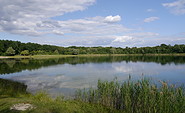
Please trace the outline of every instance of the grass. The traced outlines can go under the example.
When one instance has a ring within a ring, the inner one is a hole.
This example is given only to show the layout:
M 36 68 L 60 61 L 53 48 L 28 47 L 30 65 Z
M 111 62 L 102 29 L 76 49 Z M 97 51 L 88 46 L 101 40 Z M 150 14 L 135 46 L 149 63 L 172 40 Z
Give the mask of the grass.
M 25 95 L 21 97 L 22 96 L 15 98 L 1 98 L 0 101 L 0 112 L 3 113 L 109 113 L 116 112 L 118 111 L 101 105 L 92 104 L 75 100 L 65 100 L 62 98 L 58 97 L 55 99 L 52 98 L 47 95 L 48 94 L 43 93 L 39 93 L 35 95 L 25 96 Z M 10 107 L 15 104 L 17 104 L 18 103 L 28 103 L 33 105 L 37 108 L 31 110 L 23 111 L 10 110 Z
M 0 97 L 0 113 L 185 113 L 185 91 L 184 87 L 178 87 L 174 85 L 168 85 L 166 82 L 162 81 L 157 85 L 153 83 L 148 79 L 144 79 L 137 81 L 133 81 L 129 80 L 125 82 L 121 83 L 116 80 L 110 81 L 103 81 L 99 80 L 96 89 L 89 88 L 91 89 L 78 90 L 74 99 L 68 100 L 64 99 L 64 97 L 60 96 L 56 98 L 52 98 L 47 94 L 42 92 L 34 95 L 27 93 L 25 89 L 24 84 L 16 82 L 10 81 L 4 80 L 0 80 L 0 92 L 1 90 Z M 10 107 L 18 103 L 28 103 L 33 105 L 37 108 L 30 110 L 24 111 L 20 111 L 10 110 Z M 9 93 L 14 93 L 14 91 L 17 91 L 14 96 Z M 20 89 L 16 89 L 19 85 Z
M 77 91 L 76 95 L 76 99 L 86 102 L 99 104 L 113 108 L 122 111 L 126 113 L 185 113 L 185 92 L 184 87 L 176 87 L 173 85 L 169 86 L 166 82 L 160 81 L 161 85 L 157 86 L 156 84 L 152 84 L 149 79 L 143 79 L 136 82 L 130 81 L 130 80 L 126 82 L 120 83 L 117 82 L 119 81 L 109 81 L 111 82 L 105 81 L 98 81 L 97 89 L 93 89 L 91 88 L 87 90 L 81 90 Z
M 143 56 L 143 54 L 79 54 L 81 55 L 39 55 L 25 56 L 15 55 L 17 56 L 0 56 L 0 59 L 9 58 L 29 58 L 40 59 L 47 58 L 45 59 L 49 58 L 53 58 L 68 57 L 89 57 L 104 56 Z M 180 53 L 182 54 L 144 54 L 146 56 L 185 56 L 185 53 Z
M 115 108 L 109 108 L 105 106 L 101 105 L 93 104 L 94 103 L 89 103 L 77 100 L 67 100 L 62 97 L 64 96 L 58 96 L 60 97 L 54 98 L 50 97 L 49 95 L 43 92 L 38 93 L 34 95 L 31 94 L 26 92 L 25 87 L 25 85 L 21 83 L 8 80 L 0 79 L 0 113 L 114 113 L 119 113 L 119 111 L 114 109 Z M 11 110 L 10 109 L 12 106 L 20 103 L 28 103 L 34 106 L 36 108 L 35 109 L 23 111 Z

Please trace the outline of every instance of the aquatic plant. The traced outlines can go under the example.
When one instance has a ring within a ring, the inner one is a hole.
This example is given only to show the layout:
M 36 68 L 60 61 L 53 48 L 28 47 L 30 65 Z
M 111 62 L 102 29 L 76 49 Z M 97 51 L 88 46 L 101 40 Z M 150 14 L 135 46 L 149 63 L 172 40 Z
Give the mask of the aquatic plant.
M 48 112 L 62 113 L 60 112 L 72 113 L 76 112 L 83 113 L 185 113 L 185 90 L 183 86 L 179 87 L 173 85 L 169 85 L 163 81 L 159 81 L 159 84 L 154 84 L 151 80 L 147 79 L 137 80 L 139 81 L 133 81 L 129 80 L 125 82 L 120 82 L 116 79 L 112 81 L 103 81 L 99 80 L 97 84 L 97 88 L 95 89 L 91 88 L 87 89 L 79 90 L 76 93 L 75 99 L 67 100 L 62 97 L 53 98 L 46 93 L 42 92 L 32 95 L 26 92 L 26 87 L 24 84 L 12 81 L 0 79 L 0 112 L 5 113 L 12 113 L 19 112 L 11 109 L 9 109 L 13 106 L 21 103 L 34 105 L 35 109 L 27 110 L 26 109 L 25 113 L 44 113 Z
M 103 81 L 99 80 L 96 89 L 92 89 L 92 88 L 84 90 L 77 90 L 75 99 L 91 103 L 95 103 L 110 107 L 115 108 L 124 112 L 129 113 L 184 113 L 185 111 L 185 91 L 183 86 L 179 87 L 175 87 L 174 85 L 169 85 L 165 82 L 164 81 L 160 81 L 160 85 L 158 84 L 153 83 L 148 79 L 144 79 L 137 81 L 133 81 L 129 80 L 125 82 L 121 83 L 120 84 L 117 80 L 109 81 Z

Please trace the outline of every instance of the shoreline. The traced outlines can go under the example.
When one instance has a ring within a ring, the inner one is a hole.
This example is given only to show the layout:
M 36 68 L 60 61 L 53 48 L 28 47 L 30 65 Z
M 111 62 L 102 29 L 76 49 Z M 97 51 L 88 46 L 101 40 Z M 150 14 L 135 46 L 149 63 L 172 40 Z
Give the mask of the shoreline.
M 39 55 L 25 56 L 15 55 L 17 56 L 0 56 L 0 59 L 15 58 L 32 58 L 37 59 L 42 58 L 40 59 L 45 58 L 53 58 L 68 57 L 92 57 L 107 56 L 185 56 L 185 53 L 180 53 L 182 54 L 87 54 L 73 55 Z
M 0 85 L 0 105 L 2 105 L 0 108 L 0 112 L 13 113 L 17 112 L 20 113 L 24 112 L 25 113 L 51 113 L 55 112 L 60 113 L 66 112 L 65 113 L 98 113 L 125 113 L 136 112 L 132 110 L 136 110 L 142 113 L 146 112 L 151 112 L 158 111 L 162 113 L 166 111 L 172 111 L 168 113 L 179 113 L 179 111 L 184 111 L 185 93 L 184 87 L 175 87 L 171 85 L 164 81 L 158 81 L 161 85 L 158 87 L 156 83 L 154 83 L 148 79 L 144 78 L 135 82 L 130 80 L 120 83 L 116 80 L 108 81 L 103 81 L 99 80 L 97 84 L 99 87 L 88 90 L 81 89 L 77 91 L 74 98 L 65 99 L 63 95 L 53 98 L 45 92 L 37 92 L 36 94 L 32 94 L 28 93 L 26 89 L 26 85 L 22 83 L 9 80 L 0 79 L 1 80 Z M 126 108 L 123 106 L 129 106 Z

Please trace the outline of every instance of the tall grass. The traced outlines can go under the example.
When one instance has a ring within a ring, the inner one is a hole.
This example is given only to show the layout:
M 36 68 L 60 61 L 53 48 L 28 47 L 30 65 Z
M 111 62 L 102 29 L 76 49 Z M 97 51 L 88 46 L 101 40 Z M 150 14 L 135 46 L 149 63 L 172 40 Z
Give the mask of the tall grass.
M 87 90 L 77 90 L 75 99 L 91 103 L 95 103 L 100 104 L 121 110 L 127 113 L 185 113 L 185 92 L 184 87 L 176 87 L 173 85 L 168 85 L 166 82 L 160 81 L 160 85 L 157 86 L 157 85 L 153 83 L 148 79 L 144 79 L 134 82 L 130 80 L 126 81 L 127 82 L 120 83 L 116 80 L 108 82 L 109 81 L 103 81 L 99 80 L 97 85 L 97 89 L 93 89 L 91 88 Z
M 26 89 L 27 86 L 22 83 L 17 82 L 9 80 L 1 79 L 0 80 L 0 113 L 119 113 L 119 111 L 105 106 L 98 105 L 80 101 L 75 100 L 71 99 L 72 100 L 66 99 L 62 96 L 59 96 L 55 98 L 53 98 L 48 94 L 47 93 L 42 91 L 37 93 L 33 95 L 27 92 Z M 34 107 L 35 108 L 31 109 L 25 111 L 22 111 L 11 109 L 10 108 L 15 105 L 20 103 L 29 104 L 33 105 Z
M 26 91 L 26 85 L 17 82 L 6 80 L 0 79 L 0 112 L 5 113 L 13 113 L 16 111 L 11 111 L 10 108 L 13 105 L 17 103 L 28 103 L 33 104 L 36 108 L 30 111 L 25 111 L 31 113 L 59 113 L 63 112 L 70 113 L 78 112 L 81 113 L 106 113 L 108 112 L 113 113 L 117 112 L 130 113 L 185 113 L 185 87 L 178 87 L 173 85 L 169 85 L 165 82 L 161 81 L 157 85 L 153 83 L 148 79 L 144 79 L 137 81 L 133 81 L 129 80 L 125 82 L 121 83 L 116 80 L 110 81 L 103 81 L 99 80 L 96 89 L 90 88 L 91 89 L 77 90 L 75 100 L 66 100 L 62 97 L 58 97 L 55 99 L 51 98 L 48 94 L 42 92 L 34 95 L 28 94 Z

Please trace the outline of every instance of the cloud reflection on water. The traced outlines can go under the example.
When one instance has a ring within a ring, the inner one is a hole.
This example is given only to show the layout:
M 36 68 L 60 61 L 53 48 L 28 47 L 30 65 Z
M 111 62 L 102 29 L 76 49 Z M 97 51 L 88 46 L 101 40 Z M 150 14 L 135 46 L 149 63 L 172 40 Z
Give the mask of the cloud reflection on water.
M 185 81 L 185 77 L 181 76 L 185 73 L 184 69 L 185 69 L 184 63 L 183 65 L 176 65 L 172 64 L 164 66 L 156 63 L 136 62 L 129 62 L 121 61 L 123 62 L 103 63 L 88 63 L 72 65 L 70 64 L 63 64 L 46 67 L 41 68 L 37 70 L 28 71 L 24 71 L 16 74 L 20 76 L 13 76 L 9 78 L 17 81 L 21 81 L 28 85 L 28 91 L 35 93 L 36 92 L 41 90 L 45 90 L 49 93 L 53 95 L 63 94 L 66 95 L 71 95 L 73 94 L 75 89 L 80 89 L 92 87 L 96 87 L 96 86 L 98 79 L 105 80 L 112 80 L 116 77 L 117 77 L 119 81 L 123 81 L 127 79 L 128 79 L 128 75 L 130 75 L 134 78 L 141 78 L 142 74 L 146 76 L 151 77 L 155 79 L 164 79 L 177 82 L 182 83 Z M 14 74 L 10 74 L 10 76 L 12 75 Z

